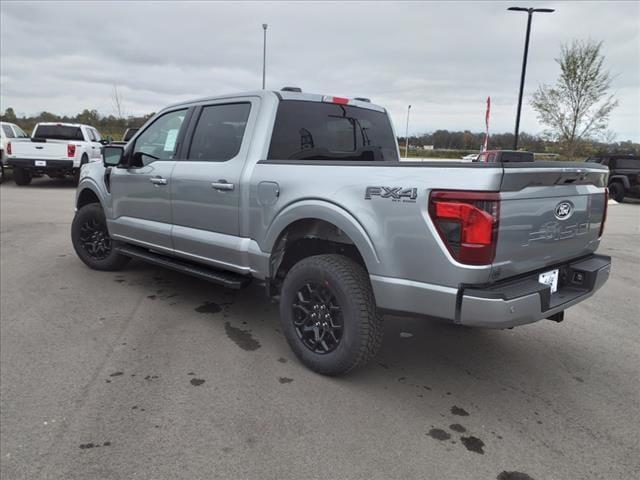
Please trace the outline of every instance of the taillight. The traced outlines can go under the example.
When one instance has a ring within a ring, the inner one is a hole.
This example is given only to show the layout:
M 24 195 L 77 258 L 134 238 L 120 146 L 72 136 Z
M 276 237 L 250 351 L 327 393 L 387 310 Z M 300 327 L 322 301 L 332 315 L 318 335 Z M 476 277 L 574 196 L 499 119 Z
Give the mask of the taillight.
M 500 197 L 499 192 L 454 191 L 432 191 L 429 200 L 429 214 L 447 248 L 456 261 L 466 264 L 479 265 L 492 264 L 495 255 L 497 241 Z
M 11 142 L 8 142 L 6 147 L 6 151 L 8 155 L 11 155 L 12 153 L 12 147 Z
M 607 216 L 609 193 L 608 188 L 605 188 L 604 197 L 603 217 L 602 217 L 600 229 L 599 233 L 599 237 L 602 237 L 604 229 Z
M 75 157 L 76 147 L 76 145 L 70 144 L 68 144 L 67 147 L 67 151 L 68 157 Z
M 324 96 L 323 98 L 323 102 L 338 104 L 345 105 L 349 103 L 349 98 L 330 96 Z

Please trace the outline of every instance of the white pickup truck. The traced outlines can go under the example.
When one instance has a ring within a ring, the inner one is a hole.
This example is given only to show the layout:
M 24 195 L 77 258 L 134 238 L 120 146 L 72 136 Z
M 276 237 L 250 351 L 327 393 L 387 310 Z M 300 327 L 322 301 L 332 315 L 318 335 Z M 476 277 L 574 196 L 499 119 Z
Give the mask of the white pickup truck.
M 16 184 L 21 186 L 30 184 L 34 174 L 45 174 L 52 178 L 63 178 L 70 175 L 78 180 L 81 166 L 90 161 L 100 161 L 102 142 L 100 134 L 94 127 L 88 125 L 65 123 L 47 123 L 37 123 L 34 129 L 30 142 L 9 142 L 6 149 L 7 159 L 7 164 L 13 167 L 13 176 Z

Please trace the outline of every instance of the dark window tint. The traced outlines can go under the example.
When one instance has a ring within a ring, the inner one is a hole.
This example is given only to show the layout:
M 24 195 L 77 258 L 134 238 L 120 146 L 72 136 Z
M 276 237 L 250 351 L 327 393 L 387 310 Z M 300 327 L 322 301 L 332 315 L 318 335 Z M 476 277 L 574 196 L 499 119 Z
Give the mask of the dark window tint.
M 598 157 L 591 157 L 587 158 L 586 162 L 591 163 L 600 163 L 602 162 L 602 158 Z
M 250 103 L 238 103 L 234 104 L 214 105 L 204 107 L 200 115 L 192 140 L 187 159 L 191 160 L 216 161 L 226 161 L 236 156 L 240 150 L 250 110 Z
M 136 134 L 139 129 L 137 128 L 130 128 L 126 130 L 124 135 L 123 137 L 123 141 L 127 142 Z
M 372 110 L 345 105 L 315 102 L 295 101 L 280 101 L 273 131 L 268 159 L 279 160 L 353 160 L 398 161 L 397 148 L 390 122 L 386 114 Z
M 534 157 L 533 153 L 529 152 L 502 152 L 500 158 L 501 162 L 534 162 Z
M 39 125 L 36 129 L 33 136 L 34 138 L 38 138 L 62 140 L 76 140 L 83 141 L 84 138 L 80 127 L 57 125 Z
M 640 159 L 636 158 L 619 158 L 615 160 L 615 168 L 620 169 L 640 169 Z
M 4 132 L 7 138 L 15 138 L 14 132 L 13 131 L 9 125 L 2 125 L 2 129 Z

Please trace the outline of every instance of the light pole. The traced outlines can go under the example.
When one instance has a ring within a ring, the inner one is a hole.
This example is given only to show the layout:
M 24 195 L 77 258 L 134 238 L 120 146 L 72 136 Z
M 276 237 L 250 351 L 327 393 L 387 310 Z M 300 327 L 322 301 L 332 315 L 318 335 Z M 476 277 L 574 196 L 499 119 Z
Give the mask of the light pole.
M 411 107 L 411 105 L 408 105 L 407 114 L 406 128 L 405 137 L 405 158 L 408 158 L 408 151 L 409 139 L 408 135 L 409 119 L 409 115 Z
M 521 76 L 520 86 L 517 110 L 514 145 L 514 150 L 517 150 L 518 146 L 519 129 L 522 101 L 525 77 L 528 52 L 531 26 L 533 13 L 551 13 L 555 11 L 554 9 L 540 8 L 509 7 L 508 11 L 519 11 L 528 13 L 528 17 L 524 51 Z
M 262 87 L 263 91 L 265 89 L 266 73 L 266 39 L 268 24 L 264 23 L 263 25 L 262 23 L 263 33 L 263 62 L 262 83 Z

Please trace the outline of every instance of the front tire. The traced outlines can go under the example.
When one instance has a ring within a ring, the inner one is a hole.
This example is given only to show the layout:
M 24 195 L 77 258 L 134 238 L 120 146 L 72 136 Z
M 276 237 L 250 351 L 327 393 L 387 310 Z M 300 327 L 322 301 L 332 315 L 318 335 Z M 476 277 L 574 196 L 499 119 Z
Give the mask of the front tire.
M 31 171 L 21 167 L 14 167 L 13 171 L 13 175 L 15 183 L 19 186 L 25 186 L 30 184 L 32 180 L 33 176 Z
M 71 231 L 72 243 L 77 255 L 86 265 L 95 270 L 112 271 L 120 270 L 129 262 L 130 258 L 118 253 L 116 249 L 117 243 L 112 240 L 107 229 L 105 215 L 100 205 L 96 203 L 91 203 L 80 208 L 73 219 Z
M 625 193 L 624 185 L 617 181 L 610 184 L 608 188 L 609 188 L 609 194 L 610 198 L 611 198 L 617 202 L 622 203 L 624 199 Z
M 293 266 L 285 278 L 280 295 L 280 317 L 285 335 L 290 346 L 302 363 L 317 373 L 334 376 L 344 374 L 355 368 L 366 364 L 378 352 L 382 339 L 382 322 L 377 310 L 372 289 L 366 271 L 358 264 L 346 257 L 340 255 L 328 254 L 305 258 Z

